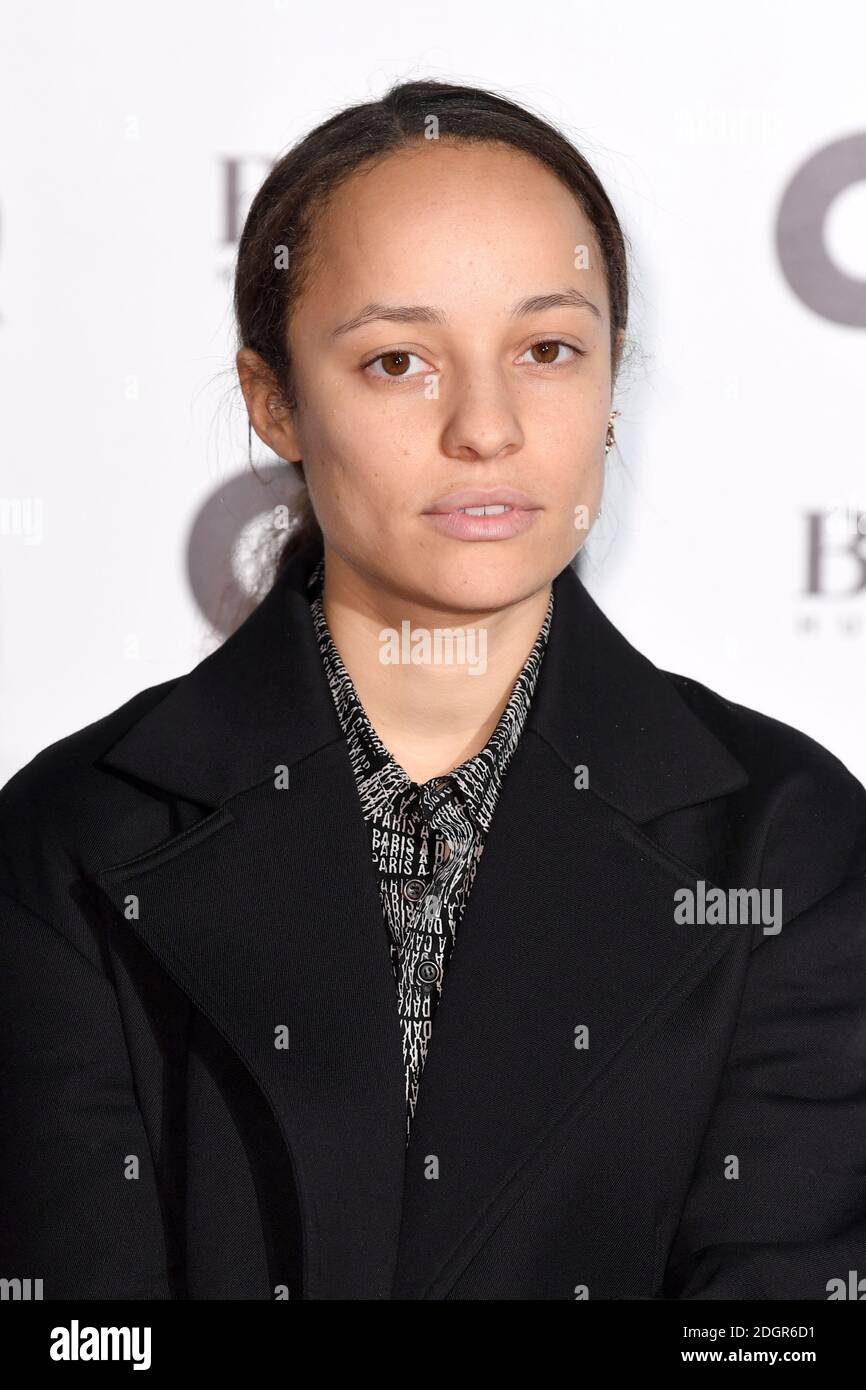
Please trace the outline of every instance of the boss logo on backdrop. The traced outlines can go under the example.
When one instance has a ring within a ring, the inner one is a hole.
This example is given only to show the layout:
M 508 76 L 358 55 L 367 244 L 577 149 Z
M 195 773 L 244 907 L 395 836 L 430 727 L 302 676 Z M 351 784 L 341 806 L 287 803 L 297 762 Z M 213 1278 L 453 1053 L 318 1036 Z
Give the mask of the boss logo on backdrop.
M 220 230 L 219 243 L 224 256 L 217 268 L 217 276 L 230 283 L 234 275 L 234 259 L 244 221 L 254 194 L 275 161 L 263 156 L 251 155 L 247 156 L 226 156 L 221 159 L 220 214 Z
M 863 592 L 866 587 L 866 509 L 861 510 L 850 506 L 832 506 L 823 510 L 805 513 L 807 533 L 805 594 L 849 597 Z
M 864 606 L 862 601 L 866 591 L 866 509 L 847 504 L 831 504 L 821 509 L 804 512 L 804 568 L 802 589 L 803 605 L 794 622 L 800 632 L 808 635 L 830 630 L 841 636 L 861 636 L 864 631 Z

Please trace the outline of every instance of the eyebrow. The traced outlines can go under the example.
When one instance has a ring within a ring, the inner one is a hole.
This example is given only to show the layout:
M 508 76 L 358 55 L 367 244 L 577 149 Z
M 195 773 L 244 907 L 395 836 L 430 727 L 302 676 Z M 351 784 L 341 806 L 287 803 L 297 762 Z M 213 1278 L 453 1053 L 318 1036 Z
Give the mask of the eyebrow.
M 423 322 L 440 325 L 447 325 L 447 317 L 443 310 L 425 305 L 389 305 L 373 302 L 368 304 L 350 319 L 337 326 L 331 333 L 332 338 L 339 337 L 371 321 L 384 320 L 401 323 Z M 588 309 L 599 321 L 602 316 L 598 307 L 576 288 L 569 287 L 562 290 L 523 298 L 515 303 L 510 310 L 510 318 L 519 318 L 554 307 L 574 307 Z

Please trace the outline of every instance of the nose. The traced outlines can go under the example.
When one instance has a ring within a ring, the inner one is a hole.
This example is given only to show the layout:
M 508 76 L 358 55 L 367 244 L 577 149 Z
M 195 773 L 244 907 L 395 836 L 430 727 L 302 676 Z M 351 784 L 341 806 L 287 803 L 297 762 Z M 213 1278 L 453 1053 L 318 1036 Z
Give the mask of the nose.
M 516 403 L 503 373 L 494 366 L 482 367 L 476 360 L 471 368 L 466 368 L 454 393 L 453 400 L 449 400 L 447 418 L 443 427 L 442 444 L 443 452 L 454 458 L 485 460 L 498 458 L 504 453 L 513 453 L 523 445 L 524 437 Z

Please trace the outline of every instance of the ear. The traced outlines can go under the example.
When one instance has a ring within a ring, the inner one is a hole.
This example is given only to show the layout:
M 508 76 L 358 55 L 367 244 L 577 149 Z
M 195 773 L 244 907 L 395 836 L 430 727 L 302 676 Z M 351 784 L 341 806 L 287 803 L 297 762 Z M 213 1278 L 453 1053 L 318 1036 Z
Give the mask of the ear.
M 295 422 L 295 414 L 286 404 L 283 393 L 272 371 L 261 356 L 251 348 L 243 347 L 237 353 L 236 366 L 250 421 L 258 437 L 282 459 L 291 460 L 299 458 L 301 453 Z

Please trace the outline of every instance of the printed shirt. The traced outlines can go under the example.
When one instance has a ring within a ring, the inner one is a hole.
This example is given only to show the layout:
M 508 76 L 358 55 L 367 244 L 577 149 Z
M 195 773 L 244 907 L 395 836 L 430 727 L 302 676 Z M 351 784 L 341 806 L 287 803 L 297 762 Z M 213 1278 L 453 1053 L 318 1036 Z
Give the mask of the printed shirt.
M 552 623 L 553 593 L 535 643 L 517 679 L 502 714 L 485 748 L 446 775 L 415 784 L 384 746 L 369 719 L 330 634 L 322 604 L 324 556 L 311 573 L 308 589 L 313 623 L 331 693 L 346 740 L 363 813 L 371 837 L 373 861 L 378 878 L 395 979 L 406 1078 L 407 1144 L 445 972 L 491 822 L 503 777 L 523 730 Z

